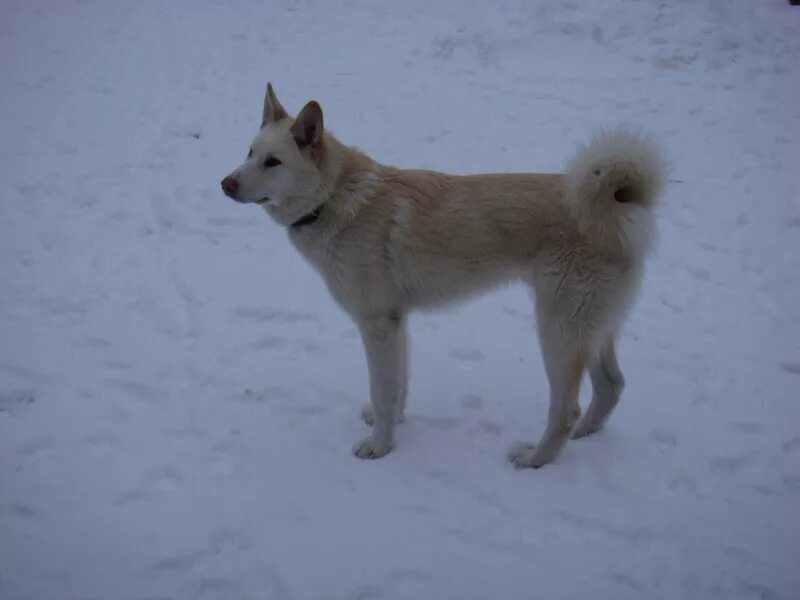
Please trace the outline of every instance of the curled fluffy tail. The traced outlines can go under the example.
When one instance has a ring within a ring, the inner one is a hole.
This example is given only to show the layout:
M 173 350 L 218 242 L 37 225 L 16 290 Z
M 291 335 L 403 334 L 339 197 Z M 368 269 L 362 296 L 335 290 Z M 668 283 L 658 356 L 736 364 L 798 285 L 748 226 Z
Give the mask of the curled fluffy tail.
M 600 132 L 586 145 L 580 148 L 568 166 L 565 182 L 567 199 L 571 204 L 576 218 L 581 227 L 587 234 L 599 237 L 610 243 L 619 243 L 639 254 L 645 254 L 655 243 L 655 218 L 652 209 L 662 190 L 665 178 L 665 170 L 658 147 L 647 135 L 623 129 Z

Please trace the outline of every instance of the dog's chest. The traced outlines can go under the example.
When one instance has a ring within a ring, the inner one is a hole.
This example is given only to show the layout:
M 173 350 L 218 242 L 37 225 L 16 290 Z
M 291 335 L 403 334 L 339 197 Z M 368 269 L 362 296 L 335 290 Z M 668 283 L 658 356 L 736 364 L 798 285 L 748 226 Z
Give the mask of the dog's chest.
M 319 226 L 314 225 L 297 228 L 291 228 L 288 230 L 289 238 L 292 244 L 301 255 L 325 277 L 325 273 L 329 268 L 328 263 L 332 262 L 329 258 L 331 241 L 328 236 L 324 236 L 324 231 L 320 234 Z
M 334 235 L 323 226 L 314 226 L 290 232 L 290 240 L 303 257 L 319 272 L 335 300 L 349 313 L 361 313 L 373 306 L 384 303 L 388 294 L 379 270 L 374 262 L 374 254 L 365 251 L 360 244 L 349 243 L 346 239 Z

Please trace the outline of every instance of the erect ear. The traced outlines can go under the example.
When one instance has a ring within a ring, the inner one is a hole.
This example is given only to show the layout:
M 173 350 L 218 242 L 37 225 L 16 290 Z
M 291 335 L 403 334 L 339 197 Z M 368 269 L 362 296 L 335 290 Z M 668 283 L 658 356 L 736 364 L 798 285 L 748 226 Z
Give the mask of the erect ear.
M 263 108 L 261 128 L 265 127 L 269 123 L 278 121 L 288 116 L 288 113 L 280 103 L 270 82 L 268 83 Z
M 317 102 L 312 100 L 306 104 L 300 112 L 291 128 L 291 132 L 294 137 L 296 142 L 301 149 L 307 146 L 317 147 L 322 140 L 323 134 L 323 115 L 321 107 Z

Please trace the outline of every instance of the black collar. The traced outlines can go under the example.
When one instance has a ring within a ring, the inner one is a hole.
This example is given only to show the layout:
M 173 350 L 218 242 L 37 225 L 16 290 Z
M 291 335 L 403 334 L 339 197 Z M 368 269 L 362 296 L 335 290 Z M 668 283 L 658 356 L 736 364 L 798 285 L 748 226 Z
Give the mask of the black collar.
M 296 229 L 308 225 L 312 224 L 317 221 L 319 217 L 323 207 L 323 205 L 321 205 L 311 212 L 301 217 L 289 226 Z

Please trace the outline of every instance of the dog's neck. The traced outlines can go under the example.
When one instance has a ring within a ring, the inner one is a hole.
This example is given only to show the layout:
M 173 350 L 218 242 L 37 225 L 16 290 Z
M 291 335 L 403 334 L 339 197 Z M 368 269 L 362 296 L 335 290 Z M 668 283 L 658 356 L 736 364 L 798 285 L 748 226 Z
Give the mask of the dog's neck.
M 379 174 L 381 165 L 355 147 L 347 146 L 331 135 L 328 156 L 327 176 L 324 185 L 330 192 L 330 198 L 326 204 L 338 217 L 346 219 L 353 217 L 370 200 L 380 180 Z
M 326 131 L 323 144 L 319 151 L 319 167 L 323 175 L 322 180 L 315 194 L 317 207 L 292 223 L 288 229 L 296 230 L 312 225 L 320 219 L 321 215 L 325 215 L 325 220 L 334 226 L 350 220 L 371 197 L 378 179 L 379 164 L 357 149 L 343 144 L 331 134 Z
M 316 208 L 300 217 L 289 225 L 289 229 L 296 230 L 317 222 L 325 205 L 331 203 L 332 197 L 332 190 L 341 170 L 340 161 L 340 153 L 341 143 L 326 131 L 321 144 L 311 149 L 312 155 L 317 162 L 318 168 L 324 175 L 314 195 L 317 204 Z
M 318 220 L 323 208 L 325 204 L 324 202 L 320 205 L 317 208 L 303 216 L 298 219 L 290 225 L 290 228 L 297 229 L 314 223 Z

